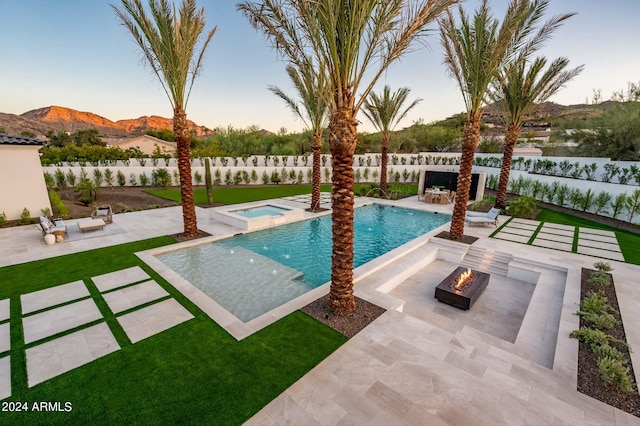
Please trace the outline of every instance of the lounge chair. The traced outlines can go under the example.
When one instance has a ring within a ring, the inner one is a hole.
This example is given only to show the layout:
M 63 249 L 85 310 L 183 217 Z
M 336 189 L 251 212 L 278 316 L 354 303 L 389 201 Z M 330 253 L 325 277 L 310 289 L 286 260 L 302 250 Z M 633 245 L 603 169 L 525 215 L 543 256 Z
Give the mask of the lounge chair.
M 112 209 L 110 205 L 104 205 L 97 207 L 91 214 L 91 218 L 94 219 L 102 219 L 106 225 L 107 224 L 112 223 L 113 219 L 112 218 Z
M 40 226 L 43 233 L 43 236 L 47 234 L 53 234 L 57 232 L 61 232 L 65 235 L 67 235 L 67 228 L 63 220 L 57 219 L 53 219 L 53 220 L 43 216 L 39 216 L 39 222 Z
M 465 222 L 472 225 L 476 225 L 493 224 L 497 227 L 498 223 L 498 218 L 500 213 L 500 209 L 496 208 L 492 208 L 487 213 L 481 212 L 468 212 L 465 218 Z

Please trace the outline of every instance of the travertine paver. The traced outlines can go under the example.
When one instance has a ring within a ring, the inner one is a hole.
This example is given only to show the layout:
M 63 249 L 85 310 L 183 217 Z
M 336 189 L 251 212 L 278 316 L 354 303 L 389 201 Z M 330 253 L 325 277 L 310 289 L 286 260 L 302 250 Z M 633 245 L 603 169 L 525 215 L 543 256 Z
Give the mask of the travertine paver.
M 616 243 L 610 243 L 598 241 L 594 241 L 586 239 L 580 238 L 577 245 L 582 246 L 596 248 L 615 252 L 619 252 L 621 251 L 619 246 L 616 241 Z
M 175 326 L 192 318 L 194 316 L 174 299 L 168 299 L 124 315 L 116 318 L 133 344 L 146 338 L 159 333 Z
M 580 227 L 580 233 L 590 234 L 606 236 L 615 237 L 615 232 L 606 230 L 602 230 L 589 228 Z
M 538 239 L 542 239 L 551 241 L 555 241 L 569 244 L 573 244 L 573 236 L 569 236 L 553 234 L 549 233 L 541 232 L 539 232 L 536 237 L 536 241 Z
M 574 231 L 575 227 L 570 225 L 558 224 L 557 223 L 545 222 L 543 226 L 545 227 L 569 231 Z
M 618 244 L 618 240 L 617 240 L 616 236 L 607 236 L 595 234 L 591 234 L 582 232 L 579 233 L 579 238 L 581 239 L 595 241 Z
M 509 241 L 520 243 L 527 244 L 530 238 L 530 236 L 524 236 L 506 233 L 500 232 L 494 236 L 494 238 Z
M 11 394 L 11 379 L 10 358 L 11 357 L 8 356 L 0 358 L 0 400 L 9 397 Z
M 511 221 L 507 226 L 507 227 L 527 230 L 534 231 L 538 228 L 538 225 L 533 224 L 529 224 Z
M 510 223 L 513 223 L 526 224 L 538 226 L 540 223 L 539 221 L 526 219 L 518 218 L 514 218 L 516 219 L 512 219 Z
M 10 299 L 2 299 L 4 300 L 0 300 L 0 321 L 4 321 L 9 319 L 10 317 Z
M 143 269 L 138 266 L 129 268 L 102 275 L 94 277 L 92 277 L 92 280 L 98 288 L 100 292 L 104 292 L 130 284 L 149 279 L 150 277 Z
M 61 285 L 38 291 L 21 295 L 21 299 L 22 313 L 25 314 L 37 311 L 43 309 L 89 296 L 90 294 L 83 281 L 76 281 L 71 283 Z
M 94 360 L 121 349 L 106 323 L 101 323 L 91 327 L 69 334 L 26 350 L 28 385 L 32 387 L 37 384 L 88 363 Z
M 624 261 L 624 257 L 621 252 L 616 252 L 598 249 L 579 245 L 577 251 L 578 253 L 583 254 L 614 260 L 620 261 Z
M 108 306 L 115 314 L 169 295 L 159 284 L 152 280 L 106 293 L 103 296 Z
M 542 239 L 537 239 L 531 244 L 536 246 L 550 248 L 558 250 L 567 251 L 572 252 L 572 244 L 568 244 L 554 241 L 550 241 Z
M 40 339 L 54 335 L 91 322 L 103 318 L 93 299 L 89 299 L 56 308 L 23 318 L 23 326 L 25 343 L 30 343 Z
M 8 323 L 3 323 L 5 324 L 0 324 L 0 353 L 7 351 L 10 349 L 10 324 Z
M 557 235 L 568 236 L 573 237 L 575 233 L 575 229 L 573 228 L 569 229 L 549 227 L 545 222 L 540 231 L 541 232 L 553 234 Z
M 508 226 L 503 227 L 500 231 L 500 233 L 506 233 L 524 236 L 529 236 L 530 238 L 533 234 L 533 230 L 528 230 L 516 228 L 514 228 L 508 225 Z

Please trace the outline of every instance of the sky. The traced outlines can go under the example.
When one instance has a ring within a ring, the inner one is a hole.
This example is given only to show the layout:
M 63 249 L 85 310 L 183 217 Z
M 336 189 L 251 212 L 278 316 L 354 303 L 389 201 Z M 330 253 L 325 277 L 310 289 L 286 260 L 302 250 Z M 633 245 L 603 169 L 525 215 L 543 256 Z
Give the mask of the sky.
M 18 114 L 34 109 L 55 105 L 94 113 L 114 121 L 147 115 L 172 116 L 170 103 L 151 69 L 143 63 L 139 49 L 128 31 L 120 25 L 107 0 L 0 0 L 0 112 Z M 203 70 L 194 87 L 186 109 L 189 119 L 212 129 L 220 126 L 242 128 L 254 125 L 275 132 L 284 127 L 290 132 L 299 132 L 305 127 L 267 87 L 274 84 L 295 97 L 295 93 L 284 70 L 286 65 L 262 34 L 253 29 L 245 17 L 237 11 L 235 0 L 198 0 L 198 6 L 205 8 L 207 28 L 218 27 L 206 53 Z M 615 91 L 626 88 L 628 82 L 640 82 L 640 32 L 637 27 L 640 5 L 639 0 L 551 0 L 546 18 L 568 12 L 578 13 L 558 30 L 540 53 L 551 59 L 561 56 L 569 57 L 571 68 L 583 64 L 585 70 L 550 100 L 565 105 L 581 103 L 593 98 L 593 90 L 600 90 L 604 101 Z M 423 99 L 397 127 L 405 127 L 420 119 L 429 124 L 465 110 L 462 95 L 442 64 L 443 59 L 437 27 L 432 25 L 433 32 L 426 38 L 427 46 L 417 45 L 382 76 L 374 90 L 380 91 L 386 83 L 394 90 L 403 86 L 411 89 L 409 99 Z M 502 17 L 507 0 L 492 0 L 490 4 L 497 17 Z M 359 131 L 375 131 L 361 113 Z M 464 9 L 472 13 L 480 0 L 462 1 Z

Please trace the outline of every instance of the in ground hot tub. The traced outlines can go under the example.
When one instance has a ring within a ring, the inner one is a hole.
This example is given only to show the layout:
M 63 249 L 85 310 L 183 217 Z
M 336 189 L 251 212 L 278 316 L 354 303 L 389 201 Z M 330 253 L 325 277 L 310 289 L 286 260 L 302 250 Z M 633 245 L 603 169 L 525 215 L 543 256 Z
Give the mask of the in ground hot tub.
M 237 206 L 229 206 L 217 209 L 213 215 L 216 220 L 242 229 L 251 231 L 270 227 L 300 220 L 304 218 L 304 210 L 293 208 L 272 203 L 266 203 L 262 204 L 255 204 L 240 208 Z

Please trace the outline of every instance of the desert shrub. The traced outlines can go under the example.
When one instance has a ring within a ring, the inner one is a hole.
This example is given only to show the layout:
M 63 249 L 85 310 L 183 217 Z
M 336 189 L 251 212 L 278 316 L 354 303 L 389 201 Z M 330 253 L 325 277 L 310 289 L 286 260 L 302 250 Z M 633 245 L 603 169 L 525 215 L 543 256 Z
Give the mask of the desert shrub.
M 231 185 L 233 181 L 233 178 L 232 173 L 230 169 L 227 169 L 225 175 L 225 185 Z
M 258 177 L 257 172 L 254 170 L 252 170 L 251 175 L 251 182 L 255 183 L 256 181 L 257 183 Z
M 65 188 L 66 186 L 66 176 L 64 172 L 60 169 L 59 168 L 55 170 L 54 174 L 55 184 L 57 188 Z
M 25 207 L 21 213 L 19 222 L 22 224 L 28 224 L 32 223 L 30 211 Z
M 598 261 L 600 262 L 595 262 L 593 266 L 599 271 L 608 272 L 612 271 L 613 269 L 610 264 L 610 263 L 602 261 Z
M 82 179 L 78 184 L 75 189 L 78 194 L 78 201 L 84 205 L 88 205 L 95 201 L 97 197 L 97 189 L 94 181 L 87 179 Z
M 140 185 L 143 186 L 147 186 L 149 182 L 149 179 L 147 175 L 143 172 L 139 177 Z
M 203 178 L 200 172 L 199 171 L 195 171 L 194 173 L 194 177 L 195 185 L 201 185 Z
M 101 170 L 97 168 L 96 167 L 93 171 L 93 181 L 95 185 L 96 188 L 98 188 L 102 185 L 104 178 L 104 176 Z
M 528 196 L 524 196 L 508 201 L 509 212 L 512 217 L 525 217 L 533 214 L 536 209 L 537 204 L 535 198 Z
M 587 281 L 590 284 L 597 287 L 601 287 L 609 285 L 611 282 L 610 278 L 606 273 L 599 271 L 597 271 L 592 273 L 590 277 Z
M 577 314 L 579 316 L 599 330 L 609 330 L 615 326 L 618 322 L 614 316 L 607 312 L 599 314 L 588 312 L 578 311 Z
M 278 171 L 274 170 L 271 174 L 270 179 L 271 183 L 278 184 L 281 182 L 281 179 L 279 174 Z M 278 157 L 274 157 L 274 159 L 276 158 Z
M 160 187 L 166 190 L 170 186 L 172 181 L 171 176 L 168 170 L 164 168 L 160 168 L 158 169 L 154 169 L 151 174 L 152 186 Z
M 44 178 L 47 189 L 50 189 L 54 187 L 55 185 L 55 181 L 53 176 L 48 172 L 44 172 Z
M 624 363 L 625 361 L 622 353 L 617 349 L 607 344 L 603 345 L 599 345 L 592 347 L 593 353 L 599 358 L 603 358 L 608 357 L 617 361 Z
M 54 212 L 59 216 L 64 218 L 69 216 L 69 212 L 68 207 L 63 203 L 59 194 L 54 190 L 50 190 L 48 194 L 49 196 L 50 202 Z
M 575 330 L 571 332 L 570 337 L 591 345 L 603 345 L 609 343 L 609 338 L 607 334 L 603 331 L 581 326 L 579 330 Z
M 108 187 L 113 187 L 113 180 L 114 178 L 113 173 L 111 169 L 108 168 L 104 170 L 104 180 Z
M 133 208 L 123 203 L 116 203 L 115 208 L 118 212 L 132 212 L 133 210 Z
M 7 220 L 7 218 L 5 213 L 4 210 L 1 214 L 0 212 L 0 227 L 4 226 L 6 224 Z
M 75 187 L 76 183 L 76 177 L 72 169 L 69 169 L 66 175 L 66 180 L 69 186 L 71 187 Z
M 117 182 L 120 187 L 124 187 L 126 184 L 126 178 L 123 172 L 119 170 L 117 172 L 116 178 Z
M 631 380 L 629 374 L 629 368 L 619 361 L 609 357 L 606 357 L 597 359 L 597 366 L 600 371 L 602 380 L 609 385 L 616 384 L 623 390 L 629 392 L 633 390 Z
M 265 170 L 262 175 L 262 181 L 265 185 L 269 183 L 269 175 L 268 175 Z
M 137 180 L 135 172 L 130 174 L 129 182 L 131 186 L 137 186 Z
M 583 312 L 588 312 L 596 314 L 602 314 L 608 312 L 612 312 L 613 308 L 608 304 L 608 300 L 601 291 L 596 292 L 590 292 L 582 301 L 580 305 L 580 310 Z

